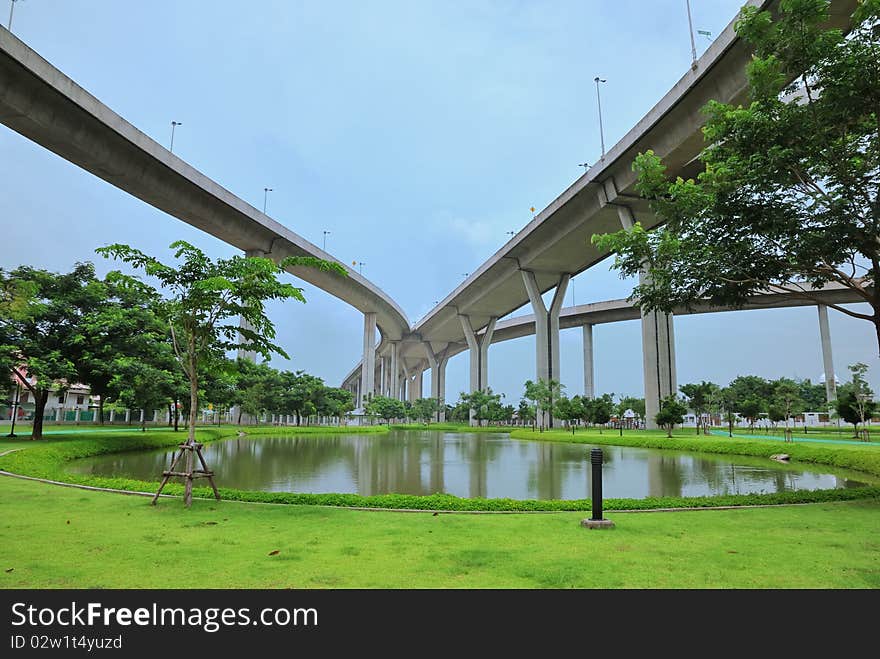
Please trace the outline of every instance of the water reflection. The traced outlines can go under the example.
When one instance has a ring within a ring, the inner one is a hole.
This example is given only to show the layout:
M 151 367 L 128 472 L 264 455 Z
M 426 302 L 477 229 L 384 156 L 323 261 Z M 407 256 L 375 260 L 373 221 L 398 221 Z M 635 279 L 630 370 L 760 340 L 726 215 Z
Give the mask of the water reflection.
M 389 493 L 427 494 L 445 492 L 464 497 L 507 497 L 517 499 L 581 499 L 590 497 L 589 445 L 510 440 L 506 435 L 402 431 L 380 435 L 315 435 L 295 437 L 238 438 L 206 445 L 204 454 L 220 485 L 250 490 L 306 492 L 348 492 L 366 495 Z M 852 487 L 878 482 L 865 474 L 821 467 L 821 471 L 757 458 L 695 454 L 635 448 L 603 447 L 606 462 L 603 471 L 604 497 L 691 496 Z M 125 453 L 84 459 L 73 463 L 72 470 L 84 473 L 155 480 L 170 463 L 174 452 L 162 450 L 145 453 Z

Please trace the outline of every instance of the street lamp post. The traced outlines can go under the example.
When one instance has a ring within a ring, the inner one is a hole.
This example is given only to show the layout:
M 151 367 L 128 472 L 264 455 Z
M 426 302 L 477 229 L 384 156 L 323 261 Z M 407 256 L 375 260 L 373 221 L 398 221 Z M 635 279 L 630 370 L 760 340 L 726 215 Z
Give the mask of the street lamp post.
M 182 122 L 172 121 L 171 124 L 172 126 L 170 148 L 169 151 L 173 153 L 174 138 L 175 132 L 176 127 L 182 125 Z
M 323 251 L 326 251 L 326 243 L 327 237 L 331 232 L 327 230 L 323 230 L 323 245 L 322 247 Z
M 18 410 L 20 406 L 21 390 L 21 384 L 18 380 L 16 383 L 16 399 L 11 403 L 12 411 L 11 430 L 7 437 L 12 438 L 16 437 L 15 430 L 16 421 L 18 414 Z
M 362 269 L 365 264 L 364 262 L 360 262 L 358 263 L 359 267 L 359 274 L 362 274 Z
M 13 16 L 15 4 L 15 3 L 20 0 L 11 0 L 11 3 L 9 16 L 8 25 L 7 29 L 11 32 Z
M 589 163 L 583 162 L 585 163 L 579 163 L 578 166 L 583 167 L 585 171 L 585 173 L 588 171 L 590 166 Z
M 606 83 L 606 80 L 596 76 L 594 79 L 596 86 L 598 111 L 600 132 L 601 150 L 601 157 L 604 161 L 605 152 L 604 135 L 603 121 L 602 117 L 601 102 L 599 86 L 599 83 Z
M 694 36 L 691 11 L 690 4 L 689 0 L 686 0 L 687 11 L 689 27 L 690 38 L 692 50 L 692 68 L 696 67 L 697 56 Z
M 264 202 L 263 211 L 264 215 L 266 214 L 267 210 L 267 203 L 268 193 L 274 190 L 271 188 L 265 187 L 264 190 Z

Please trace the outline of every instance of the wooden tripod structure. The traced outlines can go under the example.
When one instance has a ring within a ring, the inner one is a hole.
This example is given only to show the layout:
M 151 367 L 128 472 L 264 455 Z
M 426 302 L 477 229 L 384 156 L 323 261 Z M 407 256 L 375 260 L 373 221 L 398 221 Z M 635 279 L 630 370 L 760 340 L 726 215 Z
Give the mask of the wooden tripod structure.
M 186 507 L 190 507 L 192 503 L 192 496 L 193 480 L 197 478 L 207 478 L 213 490 L 216 500 L 221 499 L 213 479 L 213 471 L 209 470 L 201 450 L 204 444 L 184 442 L 178 445 L 179 450 L 171 462 L 169 469 L 163 472 L 163 479 L 158 490 L 150 503 L 154 506 L 163 489 L 171 477 L 180 477 L 185 479 L 185 485 L 184 502 Z M 175 468 L 185 456 L 184 471 L 175 471 Z M 196 457 L 201 465 L 201 469 L 195 469 Z

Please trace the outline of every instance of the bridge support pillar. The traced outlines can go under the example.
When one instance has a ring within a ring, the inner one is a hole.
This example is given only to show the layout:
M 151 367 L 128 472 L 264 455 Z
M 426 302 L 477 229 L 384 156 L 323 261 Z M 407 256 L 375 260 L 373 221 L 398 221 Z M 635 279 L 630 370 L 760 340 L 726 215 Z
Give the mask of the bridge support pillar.
M 437 423 L 445 421 L 445 372 L 448 361 L 448 344 L 443 350 L 436 353 L 433 350 L 430 342 L 425 342 L 424 345 L 426 357 L 431 370 L 431 397 L 437 401 L 438 408 L 435 415 Z
M 361 381 L 358 404 L 359 408 L 363 408 L 367 399 L 371 397 L 374 393 L 375 379 L 375 362 L 376 352 L 375 348 L 376 332 L 376 313 L 372 312 L 364 313 L 363 353 Z
M 560 382 L 559 323 L 559 317 L 570 278 L 570 274 L 561 274 L 549 309 L 545 306 L 534 272 L 523 270 L 522 275 L 525 287 L 532 305 L 535 319 L 536 354 L 536 380 Z M 545 427 L 553 428 L 553 419 L 550 413 L 544 412 L 538 421 Z
M 470 392 L 485 391 L 488 387 L 488 350 L 494 331 L 497 318 L 491 318 L 483 334 L 478 335 L 473 327 L 470 317 L 466 315 L 459 315 L 460 320 L 469 349 L 470 365 Z M 470 410 L 470 424 L 475 426 L 474 411 Z
M 584 397 L 589 399 L 595 397 L 595 372 L 594 361 L 593 338 L 593 324 L 586 324 L 582 326 L 583 338 L 584 379 Z
M 400 376 L 400 372 L 398 355 L 399 351 L 399 341 L 391 341 L 391 350 L 389 362 L 390 370 L 389 377 L 390 383 L 390 396 L 399 400 L 403 400 L 400 390 L 401 385 Z
M 834 372 L 830 331 L 828 316 L 828 310 L 826 305 L 818 305 L 819 327 L 825 379 L 826 398 L 829 403 L 837 398 L 836 383 Z
M 642 331 L 646 424 L 646 429 L 657 429 L 655 418 L 660 409 L 660 399 L 678 392 L 676 371 L 673 318 L 672 314 L 657 312 L 642 313 Z

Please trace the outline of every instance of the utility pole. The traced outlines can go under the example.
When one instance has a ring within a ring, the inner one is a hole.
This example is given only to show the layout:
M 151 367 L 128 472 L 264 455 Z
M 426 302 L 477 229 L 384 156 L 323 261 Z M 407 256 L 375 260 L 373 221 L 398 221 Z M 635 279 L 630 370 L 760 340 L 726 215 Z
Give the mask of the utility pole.
M 606 83 L 606 80 L 596 76 L 594 80 L 596 84 L 598 110 L 601 146 L 601 157 L 604 161 L 605 152 L 604 133 L 602 115 L 601 102 L 599 86 L 599 83 Z

